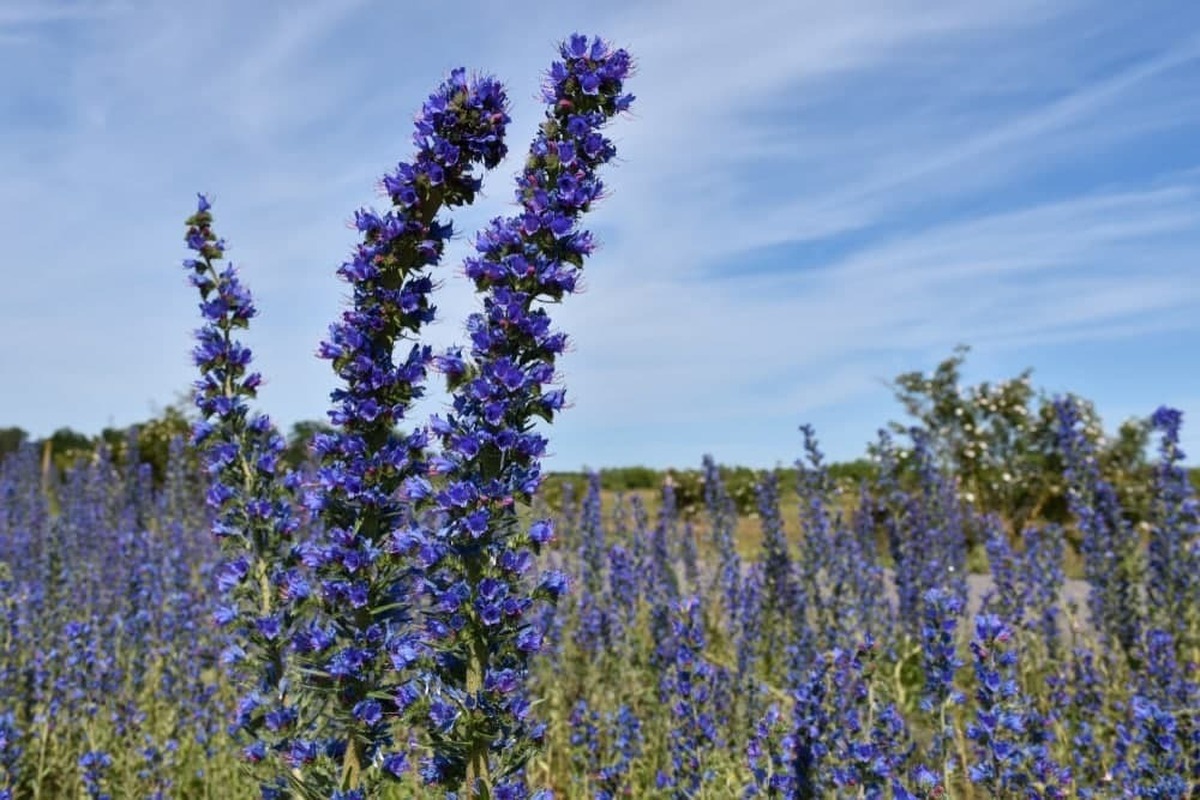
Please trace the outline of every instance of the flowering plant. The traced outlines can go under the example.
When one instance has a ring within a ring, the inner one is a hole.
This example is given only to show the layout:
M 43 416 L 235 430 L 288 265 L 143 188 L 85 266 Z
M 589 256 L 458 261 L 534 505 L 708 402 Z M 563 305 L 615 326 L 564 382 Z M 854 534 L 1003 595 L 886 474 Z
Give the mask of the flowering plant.
M 466 322 L 472 345 L 436 356 L 419 335 L 435 314 L 429 268 L 438 263 L 453 229 L 441 212 L 473 201 L 482 184 L 475 167 L 493 168 L 506 156 L 507 97 L 498 81 L 456 70 L 422 106 L 413 138 L 417 154 L 381 179 L 393 208 L 355 212 L 361 243 L 337 272 L 352 288 L 351 302 L 319 349 L 340 380 L 329 416 L 336 429 L 313 440 L 320 467 L 308 483 L 279 466 L 283 442 L 266 417 L 248 410 L 262 380 L 249 368 L 251 351 L 233 337 L 256 313 L 249 293 L 232 267 L 219 268 L 227 245 L 212 232 L 211 202 L 203 195 L 188 222 L 187 243 L 197 255 L 185 262 L 199 291 L 205 326 L 197 332 L 197 405 L 204 418 L 194 433 L 213 480 L 208 499 L 228 557 L 218 578 L 227 598 L 217 617 L 231 631 L 226 660 L 239 668 L 244 691 L 233 728 L 244 738 L 246 760 L 263 766 L 263 796 L 367 797 L 389 780 L 405 779 L 414 752 L 422 779 L 471 796 L 523 797 L 528 792 L 522 768 L 543 737 L 526 686 L 530 658 L 542 647 L 539 605 L 556 600 L 567 584 L 561 572 L 533 576 L 536 553 L 555 533 L 548 518 L 523 525 L 519 513 L 540 484 L 546 438 L 535 429 L 535 418 L 551 421 L 565 403 L 565 391 L 551 386 L 567 336 L 553 329 L 545 304 L 572 294 L 594 241 L 577 221 L 603 194 L 597 170 L 616 154 L 601 128 L 633 102 L 623 87 L 632 65 L 627 51 L 575 34 L 562 44 L 542 93 L 548 109 L 517 184 L 518 215 L 493 221 L 479 234 L 464 270 L 483 298 L 483 308 Z M 408 422 L 433 367 L 447 376 L 452 411 L 423 425 Z M 315 535 L 297 538 L 301 506 L 312 518 Z

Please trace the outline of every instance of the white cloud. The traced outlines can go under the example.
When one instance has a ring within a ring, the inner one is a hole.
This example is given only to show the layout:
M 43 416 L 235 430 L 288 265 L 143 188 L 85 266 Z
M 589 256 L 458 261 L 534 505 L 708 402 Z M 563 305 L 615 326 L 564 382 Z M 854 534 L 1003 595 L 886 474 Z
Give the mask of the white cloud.
M 118 0 L 113 2 L 90 2 L 86 0 L 75 2 L 60 0 L 50 3 L 33 0 L 29 2 L 18 2 L 7 0 L 0 4 L 0 27 L 8 27 L 35 26 L 61 22 L 93 20 L 111 16 L 127 9 L 129 4 Z

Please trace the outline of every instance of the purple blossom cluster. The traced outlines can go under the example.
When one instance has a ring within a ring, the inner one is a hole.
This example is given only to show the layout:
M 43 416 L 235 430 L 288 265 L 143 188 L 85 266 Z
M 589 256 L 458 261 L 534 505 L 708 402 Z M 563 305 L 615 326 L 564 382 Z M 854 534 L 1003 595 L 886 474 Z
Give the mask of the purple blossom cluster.
M 884 598 L 883 570 L 878 566 L 873 501 L 868 493 L 862 493 L 854 525 L 848 525 L 835 483 L 830 476 L 814 428 L 801 425 L 805 458 L 797 461 L 797 495 L 800 501 L 799 520 L 804 536 L 796 571 L 799 577 L 795 606 L 803 616 L 796 628 L 799 644 L 807 629 L 816 630 L 816 648 L 828 650 L 864 635 L 879 636 L 891 612 Z
M 333 392 L 329 417 L 336 431 L 316 438 L 312 445 L 320 460 L 318 479 L 307 495 L 307 505 L 321 516 L 322 541 L 305 554 L 319 582 L 320 613 L 296 644 L 315 677 L 311 685 L 326 696 L 326 736 L 341 743 L 335 781 L 343 790 L 403 776 L 408 760 L 393 735 L 393 723 L 401 716 L 424 717 L 434 732 L 446 725 L 447 709 L 437 702 L 426 707 L 415 666 L 428 647 L 414 607 L 423 571 L 437 559 L 431 547 L 413 554 L 430 496 L 429 434 L 422 426 L 399 430 L 420 396 L 433 358 L 430 346 L 420 343 L 421 328 L 435 317 L 430 297 L 435 284 L 426 270 L 439 261 L 453 227 L 438 217 L 442 209 L 471 202 L 481 185 L 474 166 L 494 167 L 506 153 L 507 98 L 501 84 L 490 78 L 471 78 L 457 69 L 427 100 L 417 118 L 413 138 L 417 155 L 383 177 L 381 183 L 393 206 L 385 212 L 358 210 L 354 224 L 364 239 L 337 272 L 353 289 L 350 306 L 331 329 L 318 354 L 330 361 L 342 385 Z
M 585 700 L 580 700 L 573 709 L 570 717 L 573 758 L 577 764 L 585 791 L 596 800 L 610 800 L 629 795 L 628 775 L 632 762 L 641 756 L 644 742 L 639 717 L 625 704 L 616 711 L 602 714 L 590 708 Z
M 518 515 L 539 487 L 546 438 L 533 427 L 536 417 L 550 422 L 564 404 L 565 390 L 553 387 L 555 359 L 565 349 L 566 335 L 553 329 L 545 305 L 573 292 L 594 240 L 577 222 L 604 193 L 596 171 L 616 154 L 601 128 L 633 102 L 622 88 L 632 66 L 629 54 L 598 39 L 575 35 L 563 43 L 542 92 L 549 109 L 516 185 L 521 214 L 494 221 L 478 235 L 465 271 L 483 297 L 483 310 L 467 320 L 472 346 L 437 357 L 421 340 L 423 326 L 434 319 L 432 266 L 438 263 L 453 229 L 441 209 L 471 203 L 482 185 L 474 167 L 494 168 L 506 154 L 507 97 L 498 81 L 457 70 L 428 98 L 415 122 L 415 157 L 381 179 L 392 206 L 388 211 L 359 210 L 353 221 L 363 240 L 337 272 L 352 288 L 350 304 L 319 349 L 340 380 L 329 415 L 335 429 L 311 442 L 320 467 L 302 494 L 313 535 L 296 542 L 298 477 L 280 470 L 283 442 L 266 417 L 248 410 L 262 380 L 249 370 L 250 350 L 233 337 L 256 314 L 251 298 L 232 267 L 218 268 L 226 246 L 213 232 L 207 198 L 188 221 L 189 267 L 206 325 L 197 333 L 197 406 L 204 417 L 194 437 L 205 453 L 214 529 L 230 554 L 217 579 L 228 599 L 216 616 L 232 635 L 224 660 L 243 675 L 234 728 L 245 735 L 244 759 L 264 768 L 263 796 L 284 798 L 294 791 L 343 797 L 372 796 L 387 780 L 403 780 L 414 764 L 423 781 L 481 796 L 526 797 L 524 766 L 544 735 L 526 688 L 529 659 L 541 650 L 548 616 L 540 609 L 566 591 L 566 576 L 553 570 L 534 577 L 536 555 L 555 535 L 551 519 L 524 523 Z M 402 430 L 434 364 L 449 379 L 453 411 Z M 410 760 L 413 738 L 427 755 Z M 401 725 L 412 732 L 407 742 L 396 737 Z
M 243 757 L 252 764 L 261 764 L 264 775 L 287 773 L 293 751 L 293 733 L 308 726 L 287 691 L 296 678 L 289 646 L 304 603 L 312 593 L 296 537 L 301 521 L 295 509 L 298 475 L 286 472 L 281 459 L 286 444 L 266 415 L 252 412 L 248 403 L 256 398 L 262 377 L 250 369 L 252 351 L 235 337 L 238 329 L 246 329 L 257 312 L 249 291 L 232 265 L 220 266 L 228 245 L 213 232 L 211 202 L 201 194 L 196 211 L 187 221 L 186 243 L 194 255 L 183 264 L 200 296 L 200 311 L 205 324 L 197 331 L 193 358 L 202 375 L 195 385 L 195 403 L 202 416 L 194 428 L 193 443 L 202 451 L 208 478 L 206 502 L 213 515 L 211 527 L 227 559 L 217 569 L 216 584 L 224 599 L 213 615 L 216 622 L 227 631 L 228 642 L 221 659 L 238 677 L 244 689 L 232 727 L 243 741 Z
M 1178 620 L 1185 623 L 1179 627 L 1190 635 L 1178 644 L 1183 648 L 1200 646 L 1200 579 L 1200 503 L 1182 465 L 1186 456 L 1180 446 L 1181 411 L 1161 406 L 1151 417 L 1151 426 L 1159 435 L 1159 461 L 1155 470 L 1152 523 L 1149 537 L 1146 580 L 1147 606 L 1152 623 L 1160 628 L 1172 627 Z
M 480 689 L 529 703 L 525 718 L 545 747 L 511 769 L 489 741 L 489 791 L 493 797 L 544 796 L 549 787 L 567 797 L 703 796 L 916 798 L 1194 796 L 1200 779 L 1200 740 L 1193 712 L 1200 700 L 1190 618 L 1158 619 L 1148 609 L 1131 657 L 1112 653 L 1113 638 L 1062 602 L 1064 530 L 1037 525 L 1006 541 L 996 521 L 966 513 L 956 535 L 982 531 L 994 594 L 965 601 L 952 584 L 924 589 L 917 631 L 898 615 L 896 580 L 879 545 L 917 516 L 908 502 L 893 507 L 876 499 L 926 495 L 909 472 L 851 494 L 807 475 L 809 497 L 823 503 L 825 553 L 814 553 L 800 534 L 813 506 L 785 516 L 777 474 L 764 474 L 757 493 L 758 541 L 747 542 L 744 518 L 727 530 L 739 569 L 721 578 L 720 532 L 703 528 L 724 522 L 700 510 L 693 521 L 701 533 L 693 577 L 686 568 L 686 509 L 674 501 L 685 485 L 616 500 L 593 481 L 581 504 L 534 508 L 520 517 L 526 527 L 549 519 L 558 536 L 534 562 L 579 576 L 560 603 L 531 605 L 524 618 L 542 637 L 540 653 Z M 226 533 L 221 558 L 204 532 L 225 513 L 204 500 L 211 453 L 176 446 L 162 476 L 105 452 L 64 472 L 44 471 L 38 453 L 25 450 L 0 463 L 0 682 L 0 790 L 9 796 L 186 797 L 220 786 L 225 797 L 296 797 L 345 763 L 346 748 L 317 730 L 298 681 L 322 680 L 296 669 L 304 653 L 284 651 L 288 683 L 282 701 L 258 693 L 252 647 L 241 661 L 226 663 L 230 631 L 260 616 L 220 590 L 231 556 L 256 557 L 244 537 Z M 351 798 L 445 792 L 455 753 L 436 753 L 425 725 L 438 725 L 450 739 L 470 705 L 457 700 L 447 658 L 437 692 L 418 685 L 404 714 L 393 703 L 437 653 L 416 623 L 440 618 L 439 596 L 414 592 L 404 607 L 417 653 L 411 666 L 395 672 L 396 692 L 361 698 L 352 711 L 364 726 L 380 725 L 389 737 L 356 787 L 326 784 L 317 796 Z M 864 593 L 844 561 L 863 553 L 859 571 L 879 579 L 876 612 L 827 640 L 816 609 L 846 608 Z M 303 559 L 329 543 L 321 520 L 301 513 L 291 538 L 301 557 L 297 571 L 315 587 L 321 578 Z M 1169 515 L 1157 497 L 1150 518 L 1183 553 L 1194 542 L 1186 514 Z M 802 586 L 806 573 L 818 598 L 801 613 L 770 598 L 772 586 Z M 447 519 L 428 506 L 421 517 L 408 506 L 405 530 L 442 531 Z M 290 636 L 316 635 L 332 618 L 323 612 L 294 625 Z M 1151 552 L 1145 548 L 1137 593 L 1148 596 Z M 1191 508 L 1193 490 L 1179 485 L 1170 507 Z M 240 716 L 251 723 L 227 733 L 225 721 Z M 734 597 L 734 625 L 727 623 L 726 591 Z M 1158 473 L 1146 476 L 1156 494 L 1166 485 Z M 496 599 L 492 583 L 471 596 Z M 443 475 L 425 476 L 441 492 Z M 899 507 L 900 525 L 885 515 Z
M 970 644 L 976 680 L 974 719 L 967 727 L 966 736 L 973 744 L 974 756 L 968 768 L 968 776 L 973 783 L 984 786 L 994 797 L 1009 794 L 1033 794 L 1045 798 L 1064 798 L 1071 781 L 1070 771 L 1062 769 L 1049 757 L 1047 743 L 1051 736 L 1043 718 L 1031 712 L 1017 680 L 1017 654 L 1012 648 L 1013 630 L 994 614 L 981 614 L 975 620 L 975 635 Z
M 211 619 L 217 602 L 211 587 L 218 561 L 202 526 L 181 523 L 204 512 L 202 478 L 194 461 L 176 444 L 166 474 L 157 482 L 146 468 L 137 468 L 138 453 L 127 448 L 119 463 L 108 448 L 61 471 L 30 447 L 0 460 L 0 797 L 16 800 L 32 797 L 165 797 L 183 794 L 198 781 L 197 766 L 232 749 L 224 730 L 234 699 L 224 688 L 219 656 L 228 641 Z M 207 770 L 214 781 L 237 778 L 236 764 L 215 761 Z
M 1090 621 L 1077 619 L 1064 597 L 1067 532 L 1058 525 L 1031 525 L 1014 537 L 999 519 L 980 514 L 954 493 L 952 481 L 924 455 L 887 453 L 879 478 L 861 485 L 854 505 L 825 473 L 814 435 L 808 429 L 797 489 L 798 514 L 783 516 L 777 474 L 763 473 L 757 488 L 758 556 L 737 545 L 737 517 L 724 503 L 720 468 L 708 458 L 696 474 L 708 497 L 696 516 L 708 530 L 693 579 L 687 575 L 684 542 L 667 543 L 674 589 L 659 579 L 656 534 L 634 497 L 634 525 L 626 525 L 622 511 L 606 526 L 597 481 L 593 479 L 582 525 L 576 511 L 558 518 L 570 539 L 563 555 L 596 590 L 581 586 L 555 615 L 563 633 L 538 676 L 548 687 L 564 681 L 561 723 L 548 731 L 589 749 L 602 738 L 595 721 L 634 701 L 645 746 L 622 773 L 632 796 L 852 797 L 915 798 L 1186 796 L 1196 788 L 1195 653 L 1177 646 L 1192 629 L 1185 615 L 1138 639 L 1137 659 L 1114 658 L 1108 636 Z M 967 591 L 966 553 L 975 534 L 988 561 L 989 592 Z M 601 559 L 605 547 L 611 553 L 638 552 L 649 582 L 624 579 L 628 558 Z M 618 609 L 625 624 L 599 629 L 592 621 Z M 596 765 L 576 750 L 580 772 Z M 739 766 L 729 765 L 730 752 L 743 756 Z M 605 591 L 605 574 L 621 593 Z M 1181 508 L 1192 491 L 1180 485 Z M 689 600 L 672 604 L 672 591 Z
M 706 768 L 707 753 L 723 745 L 715 704 L 720 670 L 706 659 L 704 653 L 706 644 L 703 629 L 703 606 L 697 597 L 687 597 L 672 606 L 671 665 L 664 674 L 660 688 L 660 695 L 668 703 L 675 722 L 669 737 L 668 762 L 657 778 L 657 788 L 671 791 L 676 796 L 694 796 L 710 774 Z
M 22 737 L 20 731 L 16 728 L 15 715 L 10 710 L 0 714 L 0 800 L 13 800 L 13 788 L 20 780 L 19 766 L 22 753 L 20 742 Z M 0 586 L 3 589 L 9 589 L 9 586 Z
M 730 625 L 736 624 L 738 608 L 739 582 L 742 569 L 742 563 L 734 542 L 734 529 L 736 525 L 736 509 L 725 487 L 716 460 L 707 455 L 703 458 L 705 505 L 709 516 L 711 545 L 718 561 L 717 569 L 713 577 L 714 587 L 718 587 L 725 611 Z
M 1064 457 L 1069 504 L 1082 532 L 1085 575 L 1089 585 L 1088 605 L 1093 625 L 1127 654 L 1132 654 L 1137 648 L 1144 624 L 1143 598 L 1139 590 L 1137 535 L 1124 514 L 1115 487 L 1101 476 L 1095 447 L 1082 430 L 1080 411 L 1071 399 L 1059 399 L 1055 405 L 1059 423 L 1059 445 Z
M 632 66 L 628 52 L 577 34 L 563 43 L 542 91 L 548 110 L 516 184 L 520 215 L 494 220 L 475 237 L 476 254 L 465 261 L 465 272 L 482 298 L 483 310 L 468 317 L 469 350 L 453 349 L 436 359 L 452 394 L 452 410 L 431 420 L 431 428 L 442 447 L 432 466 L 440 485 L 427 491 L 438 526 L 405 539 L 406 553 L 421 556 L 421 591 L 425 598 L 425 642 L 433 653 L 430 691 L 433 705 L 453 703 L 462 712 L 432 732 L 436 752 L 444 758 L 440 769 L 452 785 L 464 780 L 469 791 L 502 785 L 525 764 L 523 743 L 541 741 L 544 727 L 532 718 L 525 686 L 529 659 L 542 649 L 544 636 L 536 606 L 555 601 L 566 588 L 566 576 L 553 570 L 535 576 L 535 557 L 556 535 L 551 519 L 522 522 L 518 509 L 529 504 L 541 481 L 540 463 L 548 441 L 533 425 L 538 418 L 550 422 L 565 404 L 565 390 L 553 387 L 556 358 L 566 349 L 566 335 L 554 329 L 546 305 L 574 292 L 584 260 L 595 247 L 590 233 L 578 227 L 578 220 L 603 194 L 597 170 L 615 156 L 615 146 L 600 130 L 633 101 L 623 88 Z M 427 490 L 410 485 L 410 494 Z

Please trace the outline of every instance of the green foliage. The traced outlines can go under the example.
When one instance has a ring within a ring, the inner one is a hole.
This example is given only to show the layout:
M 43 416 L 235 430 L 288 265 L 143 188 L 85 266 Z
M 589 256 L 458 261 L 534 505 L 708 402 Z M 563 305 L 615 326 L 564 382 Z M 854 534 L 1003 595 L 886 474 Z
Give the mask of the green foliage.
M 703 473 L 699 470 L 655 469 L 642 466 L 603 469 L 599 471 L 602 490 L 609 493 L 656 492 L 668 483 L 673 487 L 676 506 L 682 516 L 691 518 L 703 511 L 705 504 Z M 725 486 L 740 516 L 749 516 L 757 513 L 756 487 L 768 471 L 776 472 L 783 487 L 795 486 L 797 474 L 795 469 L 759 470 L 742 466 L 724 466 L 719 469 Z M 583 472 L 555 472 L 548 474 L 539 491 L 539 497 L 552 511 L 561 512 L 565 485 L 569 485 L 576 502 L 587 490 L 587 474 Z M 872 481 L 878 474 L 878 466 L 867 459 L 861 458 L 853 461 L 828 465 L 829 476 L 838 485 L 847 488 L 857 487 L 862 481 Z
M 656 489 L 662 484 L 663 478 L 659 471 L 643 466 L 633 466 L 635 467 L 614 468 L 601 470 L 601 477 L 602 487 L 611 491 L 646 490 Z
M 1058 424 L 1050 394 L 1033 388 L 1030 368 L 1010 379 L 963 388 L 960 374 L 970 348 L 960 345 L 929 374 L 917 371 L 900 374 L 893 382 L 894 394 L 911 420 L 906 423 L 891 423 L 894 432 L 909 437 L 914 427 L 926 434 L 937 464 L 958 478 L 961 496 L 983 510 L 1000 514 L 1016 532 L 1033 521 L 1066 522 L 1068 515 L 1063 491 L 1062 464 L 1056 445 Z M 1135 418 L 1122 424 L 1113 438 L 1106 438 L 1099 415 L 1091 402 L 1070 394 L 1081 406 L 1087 433 L 1098 447 L 1103 475 L 1113 482 L 1131 515 L 1143 518 L 1149 500 L 1145 495 L 1149 433 L 1147 421 Z
M 68 427 L 63 427 L 56 430 L 48 439 L 40 443 L 44 446 L 48 440 L 51 455 L 57 465 L 62 466 L 68 465 L 79 458 L 90 454 L 93 449 L 93 442 L 89 437 Z
M 106 448 L 116 463 L 123 465 L 127 464 L 131 446 L 139 463 L 149 465 L 156 485 L 161 485 L 165 477 L 172 441 L 178 438 L 188 441 L 193 421 L 179 404 L 166 406 L 157 416 L 125 428 L 105 427 L 98 436 L 92 437 L 68 427 L 61 427 L 45 439 L 33 440 L 32 444 L 44 453 L 48 446 L 52 465 L 61 472 L 82 459 L 91 459 L 101 447 Z M 0 459 L 30 441 L 26 432 L 18 427 L 0 428 Z
M 569 493 L 573 503 L 577 505 L 586 491 L 587 479 L 583 473 L 571 472 L 552 472 L 547 474 L 538 491 L 538 499 L 550 510 L 557 514 L 563 513 L 565 496 Z
M 28 439 L 28 433 L 20 427 L 7 427 L 5 428 L 0 428 L 0 459 L 10 453 L 16 452 Z
M 853 461 L 834 463 L 830 464 L 827 469 L 829 477 L 839 485 L 845 487 L 856 487 L 865 481 L 872 482 L 878 479 L 879 473 L 878 465 L 866 458 L 860 458 Z
M 156 484 L 161 485 L 166 473 L 171 443 L 176 438 L 188 439 L 190 433 L 192 422 L 179 406 L 167 406 L 160 415 L 135 426 L 137 447 L 139 462 L 151 466 Z
M 187 441 L 191 432 L 192 421 L 179 406 L 169 405 L 159 415 L 143 422 L 132 425 L 127 428 L 105 428 L 95 440 L 88 440 L 87 447 L 80 450 L 90 455 L 97 447 L 104 446 L 110 451 L 114 460 L 121 464 L 127 464 L 130 457 L 130 449 L 134 450 L 138 463 L 149 465 L 156 485 L 161 485 L 165 477 L 172 441 L 178 438 Z

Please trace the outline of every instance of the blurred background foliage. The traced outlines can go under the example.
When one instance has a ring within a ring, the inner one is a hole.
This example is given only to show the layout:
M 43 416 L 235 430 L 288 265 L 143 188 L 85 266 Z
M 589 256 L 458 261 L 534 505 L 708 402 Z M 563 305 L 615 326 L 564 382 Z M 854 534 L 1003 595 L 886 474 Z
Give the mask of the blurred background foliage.
M 1051 394 L 1034 386 L 1030 369 L 1009 379 L 964 386 L 962 375 L 970 348 L 961 344 L 931 372 L 911 371 L 897 376 L 889 383 L 904 417 L 886 424 L 903 462 L 918 436 L 924 438 L 940 467 L 956 478 L 961 494 L 982 510 L 999 513 L 1014 534 L 1034 522 L 1064 522 L 1068 515 L 1064 498 L 1061 460 L 1055 449 L 1056 429 Z M 193 422 L 188 398 L 181 398 L 148 419 L 125 428 L 106 428 L 93 437 L 64 426 L 44 439 L 32 439 L 21 427 L 0 427 L 0 459 L 31 441 L 43 454 L 44 466 L 64 469 L 80 459 L 93 457 L 98 447 L 108 447 L 117 463 L 125 464 L 132 452 L 138 462 L 150 465 L 156 483 L 162 481 L 172 438 L 187 435 Z M 1132 523 L 1144 520 L 1149 500 L 1147 490 L 1151 462 L 1148 417 L 1127 419 L 1108 434 L 1093 402 L 1072 394 L 1083 410 L 1086 430 L 1096 447 L 1103 475 L 1117 488 Z M 699 513 L 704 507 L 704 473 L 698 469 L 656 469 L 642 465 L 599 469 L 602 490 L 611 493 L 655 492 L 666 483 L 674 486 L 678 508 L 685 517 Z M 787 500 L 796 479 L 796 468 L 781 466 L 768 470 L 739 466 L 721 466 L 721 475 L 740 515 L 755 515 L 755 489 L 765 472 L 776 471 Z M 880 446 L 872 444 L 862 458 L 829 464 L 829 474 L 845 492 L 876 478 Z M 588 469 L 572 472 L 553 472 L 544 484 L 542 499 L 553 509 L 561 509 L 564 490 L 581 498 L 586 490 Z M 294 467 L 308 460 L 311 437 L 332 428 L 322 420 L 304 420 L 291 425 L 285 459 Z M 1189 470 L 1192 483 L 1200 488 L 1200 466 Z

